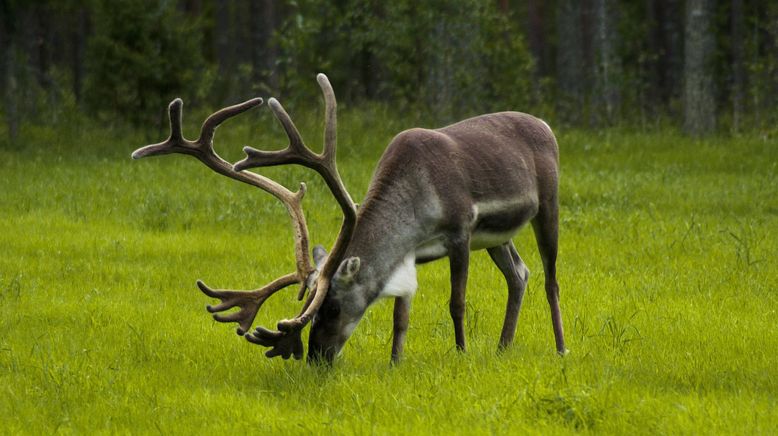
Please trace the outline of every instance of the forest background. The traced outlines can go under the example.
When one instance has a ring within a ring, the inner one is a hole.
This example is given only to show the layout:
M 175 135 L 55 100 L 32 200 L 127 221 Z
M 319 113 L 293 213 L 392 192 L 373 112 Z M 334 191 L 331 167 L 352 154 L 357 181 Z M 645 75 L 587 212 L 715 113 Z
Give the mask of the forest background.
M 650 0 L 636 1 L 578 0 L 478 1 L 288 0 L 284 1 L 0 0 L 0 90 L 2 97 L 2 141 L 6 144 L 17 142 L 24 125 L 69 125 L 89 119 L 112 125 L 163 126 L 166 104 L 179 95 L 189 104 L 214 106 L 233 103 L 256 95 L 311 105 L 317 97 L 314 76 L 319 71 L 329 75 L 341 103 L 350 106 L 389 105 L 408 117 L 439 126 L 469 115 L 500 110 L 519 110 L 537 115 L 557 125 L 591 128 L 632 125 L 644 130 L 660 126 L 678 127 L 692 135 L 753 130 L 768 134 L 775 132 L 778 115 L 778 3 L 765 0 Z

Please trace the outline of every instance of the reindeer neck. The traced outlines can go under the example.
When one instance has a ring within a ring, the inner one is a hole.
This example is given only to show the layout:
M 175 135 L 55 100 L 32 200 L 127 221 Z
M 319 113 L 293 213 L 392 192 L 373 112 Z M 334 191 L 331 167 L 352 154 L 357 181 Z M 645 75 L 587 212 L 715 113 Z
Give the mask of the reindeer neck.
M 364 205 L 360 208 L 355 231 L 348 249 L 346 255 L 359 257 L 362 264 L 358 280 L 366 285 L 377 294 L 388 278 L 410 252 L 411 254 L 418 242 L 419 230 L 414 220 L 413 205 L 402 201 L 384 198 L 380 200 L 369 197 Z

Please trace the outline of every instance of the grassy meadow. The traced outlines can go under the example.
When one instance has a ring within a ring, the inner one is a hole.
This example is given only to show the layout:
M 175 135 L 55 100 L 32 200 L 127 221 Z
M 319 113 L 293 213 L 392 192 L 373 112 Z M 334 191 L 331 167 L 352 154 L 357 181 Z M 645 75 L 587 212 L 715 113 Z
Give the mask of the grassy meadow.
M 235 335 L 233 325 L 215 323 L 203 307 L 213 303 L 194 287 L 198 277 L 215 288 L 252 289 L 294 269 L 291 229 L 284 208 L 269 195 L 212 172 L 192 158 L 177 155 L 130 161 L 130 151 L 167 135 L 81 127 L 76 123 L 66 128 L 26 130 L 22 147 L 0 149 L 0 428 L 5 434 L 95 433 L 207 433 L 221 431 L 267 434 L 407 434 L 637 433 L 642 434 L 776 434 L 778 421 L 778 140 L 753 134 L 692 140 L 671 131 L 558 131 L 562 165 L 559 279 L 569 356 L 556 357 L 541 265 L 530 229 L 516 236 L 517 248 L 532 272 L 514 346 L 501 356 L 495 353 L 507 294 L 504 280 L 485 252 L 475 253 L 471 262 L 466 329 L 469 351 L 456 353 L 447 302 L 449 296 L 447 261 L 421 266 L 403 364 L 389 368 L 392 302 L 380 301 L 367 314 L 331 371 L 312 368 L 299 361 L 267 360 L 262 349 Z M 360 112 L 346 110 L 340 119 L 339 166 L 354 199 L 362 199 L 378 157 L 393 135 L 414 123 L 397 119 L 389 109 Z M 313 243 L 331 244 L 340 221 L 338 210 L 320 179 L 303 169 L 271 168 L 262 172 L 291 187 L 306 180 L 310 189 L 304 203 Z M 284 146 L 286 137 L 264 107 L 221 126 L 215 148 L 231 162 L 240 158 L 243 144 L 269 148 Z M 256 322 L 268 326 L 300 309 L 292 288 L 267 301 Z M 310 146 L 320 145 L 320 114 L 297 114 L 290 108 Z M 186 133 L 192 138 L 202 117 L 185 110 Z

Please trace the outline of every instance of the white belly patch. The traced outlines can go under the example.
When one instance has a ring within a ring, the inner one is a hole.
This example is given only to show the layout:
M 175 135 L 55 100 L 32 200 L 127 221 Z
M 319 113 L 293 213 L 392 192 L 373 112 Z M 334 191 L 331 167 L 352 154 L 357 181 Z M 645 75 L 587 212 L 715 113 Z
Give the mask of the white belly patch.
M 416 258 L 427 259 L 433 259 L 443 257 L 447 255 L 447 250 L 444 244 L 444 240 L 442 236 L 438 236 L 427 241 L 419 245 L 415 250 Z
M 502 233 L 476 232 L 471 235 L 470 246 L 470 250 L 479 250 L 498 246 L 503 244 L 512 239 L 513 236 L 518 232 L 519 228 L 517 228 L 508 232 Z

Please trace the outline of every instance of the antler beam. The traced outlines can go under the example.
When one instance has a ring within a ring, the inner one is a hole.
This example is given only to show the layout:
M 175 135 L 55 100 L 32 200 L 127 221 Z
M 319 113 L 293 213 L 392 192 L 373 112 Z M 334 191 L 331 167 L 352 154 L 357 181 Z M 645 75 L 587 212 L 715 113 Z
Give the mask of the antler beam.
M 182 101 L 176 98 L 169 106 L 171 136 L 165 141 L 138 149 L 131 155 L 135 159 L 150 156 L 177 153 L 193 156 L 218 173 L 262 189 L 279 199 L 285 206 L 292 220 L 295 236 L 296 272 L 285 275 L 259 289 L 252 291 L 214 290 L 198 280 L 198 286 L 207 296 L 221 300 L 221 304 L 206 307 L 218 322 L 238 322 L 238 334 L 243 335 L 251 326 L 261 305 L 274 293 L 294 283 L 301 283 L 298 299 L 303 299 L 306 288 L 311 291 L 299 315 L 291 319 L 279 321 L 277 332 L 260 327 L 245 337 L 251 342 L 273 348 L 265 354 L 269 357 L 280 355 L 285 359 L 293 356 L 298 359 L 302 357 L 301 332 L 321 305 L 329 289 L 330 281 L 343 257 L 356 223 L 356 207 L 344 185 L 338 172 L 336 163 L 337 127 L 335 94 L 325 74 L 318 74 L 317 79 L 325 100 L 325 117 L 324 146 L 321 154 L 316 153 L 306 146 L 296 126 L 281 104 L 274 98 L 269 99 L 269 106 L 282 125 L 290 141 L 288 147 L 279 151 L 263 151 L 246 146 L 247 157 L 233 166 L 217 155 L 213 149 L 213 140 L 216 128 L 226 120 L 262 103 L 261 99 L 252 99 L 240 104 L 222 109 L 208 117 L 203 124 L 198 139 L 193 142 L 184 138 L 181 125 Z M 320 271 L 311 266 L 309 254 L 308 231 L 301 205 L 301 201 L 305 193 L 305 184 L 296 193 L 269 179 L 244 169 L 271 166 L 297 164 L 313 169 L 320 174 L 340 206 L 344 216 L 340 231 L 331 253 Z M 238 306 L 240 311 L 224 315 L 219 313 Z
M 213 140 L 217 127 L 230 118 L 262 104 L 263 100 L 259 97 L 236 105 L 224 108 L 210 115 L 204 122 L 197 140 L 191 141 L 184 138 L 182 131 L 182 100 L 177 98 L 169 104 L 170 136 L 165 141 L 140 148 L 132 153 L 132 159 L 175 153 L 193 156 L 217 173 L 259 188 L 273 195 L 283 203 L 291 219 L 294 230 L 296 272 L 285 275 L 254 291 L 213 290 L 198 280 L 197 284 L 201 291 L 210 297 L 221 299 L 221 304 L 207 307 L 208 311 L 214 314 L 214 320 L 221 322 L 235 322 L 239 324 L 237 331 L 239 335 L 245 334 L 250 328 L 262 303 L 274 293 L 292 284 L 301 283 L 298 299 L 302 299 L 308 285 L 317 274 L 310 261 L 308 230 L 301 204 L 305 191 L 305 184 L 301 183 L 300 188 L 297 192 L 293 192 L 272 180 L 251 172 L 234 170 L 232 165 L 220 157 L 213 149 Z M 225 315 L 219 313 L 237 306 L 241 309 L 237 312 Z
M 325 99 L 325 122 L 323 151 L 319 155 L 306 146 L 295 124 L 278 100 L 271 98 L 268 103 L 272 111 L 283 127 L 289 139 L 288 147 L 279 151 L 264 151 L 249 147 L 244 148 L 247 157 L 234 165 L 235 172 L 251 168 L 290 164 L 297 164 L 316 170 L 323 178 L 342 210 L 344 217 L 337 239 L 300 314 L 294 318 L 280 321 L 278 325 L 279 331 L 271 331 L 260 327 L 251 335 L 245 337 L 252 342 L 273 347 L 267 354 L 268 356 L 279 355 L 286 356 L 293 354 L 297 357 L 297 346 L 301 343 L 300 336 L 301 332 L 322 304 L 329 288 L 330 281 L 343 258 L 356 223 L 356 207 L 344 185 L 338 171 L 336 163 L 337 130 L 336 103 L 334 92 L 326 75 L 320 73 L 316 78 Z

